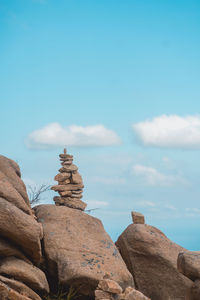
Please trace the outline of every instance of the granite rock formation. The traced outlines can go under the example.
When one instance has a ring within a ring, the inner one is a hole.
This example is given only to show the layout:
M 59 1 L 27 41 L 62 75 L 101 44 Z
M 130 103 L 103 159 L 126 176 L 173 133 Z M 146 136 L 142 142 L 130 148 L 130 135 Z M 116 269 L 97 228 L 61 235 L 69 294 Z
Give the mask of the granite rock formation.
M 0 299 L 27 299 L 37 300 L 41 299 L 39 295 L 40 293 L 49 291 L 48 283 L 45 274 L 38 267 L 42 259 L 41 242 L 43 235 L 42 227 L 36 220 L 31 208 L 25 186 L 20 177 L 21 175 L 19 167 L 15 162 L 3 156 L 0 156 Z
M 100 220 L 89 215 L 84 212 L 86 205 L 82 200 L 83 183 L 77 167 L 72 163 L 73 157 L 64 151 L 60 156 L 62 166 L 55 178 L 59 183 L 52 189 L 59 192 L 60 196 L 54 198 L 56 205 L 41 205 L 31 208 L 25 186 L 21 178 L 19 166 L 13 161 L 0 155 L 0 300 L 44 300 L 49 291 L 49 283 L 52 292 L 58 292 L 59 285 L 65 292 L 71 286 L 78 291 L 79 299 L 114 300 L 170 300 L 200 300 L 200 252 L 188 251 L 172 242 L 159 230 L 154 227 L 145 224 L 144 215 L 134 211 L 131 213 L 133 222 L 120 236 L 115 245 L 105 231 Z
M 60 196 L 56 196 L 54 197 L 54 201 L 57 206 L 65 206 L 76 209 L 83 210 L 87 207 L 86 203 L 81 200 L 82 196 L 83 188 L 84 187 L 82 178 L 80 174 L 78 173 L 78 169 L 76 165 L 73 164 L 73 156 L 68 154 L 67 153 L 66 149 L 64 149 L 64 153 L 59 155 L 62 167 L 59 169 L 59 173 L 55 176 L 54 180 L 58 181 L 58 185 L 53 186 L 52 189 L 53 190 L 58 192 Z
M 185 251 L 178 254 L 177 265 L 179 271 L 184 275 L 193 281 L 193 283 L 190 294 L 190 300 L 199 300 L 200 298 L 200 251 Z
M 184 250 L 183 248 L 172 242 L 159 230 L 151 226 L 143 224 L 130 224 L 117 240 L 116 244 L 129 270 L 132 274 L 135 282 L 136 289 L 142 292 L 146 296 L 154 300 L 179 299 L 187 299 L 192 285 L 192 281 L 186 277 L 177 270 L 177 260 L 178 254 Z

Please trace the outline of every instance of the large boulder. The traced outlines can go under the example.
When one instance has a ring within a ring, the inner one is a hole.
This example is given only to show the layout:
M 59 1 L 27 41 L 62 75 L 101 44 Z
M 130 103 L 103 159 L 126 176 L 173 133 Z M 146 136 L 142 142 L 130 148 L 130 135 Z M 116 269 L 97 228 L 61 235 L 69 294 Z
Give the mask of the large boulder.
M 5 174 L 8 180 L 14 187 L 24 199 L 28 206 L 30 206 L 29 199 L 27 194 L 26 187 L 24 183 L 21 179 L 21 173 L 19 167 L 16 162 L 4 156 L 0 155 L 0 171 Z
M 45 292 L 49 293 L 49 288 L 47 280 L 45 274 L 40 269 L 33 265 L 15 257 L 7 257 L 9 258 L 2 259 L 0 262 L 0 274 L 6 276 L 10 278 L 14 278 L 19 281 L 22 282 L 34 290 L 39 291 Z
M 20 194 L 9 181 L 7 177 L 0 171 L 0 196 L 16 206 L 17 207 L 26 213 L 30 215 L 32 215 L 32 211 L 30 206 L 28 205 L 27 204 L 24 199 Z
M 187 252 L 183 252 L 179 253 L 177 261 L 177 266 L 179 271 L 184 275 L 192 280 L 200 279 L 200 251 L 185 251 Z
M 78 289 L 80 293 L 87 295 L 94 295 L 94 291 L 100 279 L 102 279 L 105 273 L 109 273 L 112 279 L 118 282 L 123 288 L 130 285 L 134 286 L 133 279 L 119 253 L 116 247 L 104 229 L 101 221 L 79 210 L 61 206 L 47 205 L 40 205 L 35 208 L 35 213 L 39 222 L 43 224 L 44 238 L 44 253 L 47 260 L 48 267 L 51 277 L 58 281 L 58 284 L 64 287 L 72 285 Z
M 0 299 L 4 300 L 41 300 L 40 296 L 36 293 L 43 295 L 49 291 L 48 283 L 45 275 L 39 267 L 42 260 L 41 241 L 43 234 L 42 226 L 36 220 L 30 205 L 25 185 L 24 184 L 20 177 L 21 175 L 19 167 L 15 162 L 5 157 L 0 155 Z
M 40 262 L 42 254 L 41 253 L 41 245 L 40 241 L 43 235 L 41 226 L 37 223 L 33 217 L 25 213 L 14 205 L 2 198 L 0 198 L 0 233 L 2 237 L 7 238 L 14 243 L 20 246 L 20 247 L 28 257 L 32 258 L 37 264 Z
M 141 224 L 130 224 L 117 240 L 116 244 L 129 270 L 132 274 L 135 282 L 136 288 L 145 295 L 153 300 L 180 299 L 188 299 L 189 292 L 193 282 L 177 271 L 177 260 L 178 254 L 184 250 L 184 249 L 171 241 L 159 230 L 152 226 Z

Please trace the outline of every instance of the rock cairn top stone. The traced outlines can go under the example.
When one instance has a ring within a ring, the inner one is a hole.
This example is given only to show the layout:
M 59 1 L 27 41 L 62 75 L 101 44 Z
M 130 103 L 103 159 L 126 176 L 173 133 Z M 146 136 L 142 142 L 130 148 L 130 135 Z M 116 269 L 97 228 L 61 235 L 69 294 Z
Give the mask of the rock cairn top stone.
M 59 169 L 59 173 L 54 177 L 55 181 L 58 181 L 58 185 L 52 186 L 52 188 L 51 189 L 59 193 L 60 196 L 56 196 L 54 197 L 54 201 L 57 206 L 65 206 L 76 209 L 83 210 L 86 208 L 87 204 L 81 200 L 82 196 L 83 188 L 84 188 L 83 181 L 81 176 L 78 172 L 78 170 L 77 166 L 73 164 L 73 156 L 68 154 L 66 148 L 65 148 L 63 153 L 59 155 L 62 167 Z

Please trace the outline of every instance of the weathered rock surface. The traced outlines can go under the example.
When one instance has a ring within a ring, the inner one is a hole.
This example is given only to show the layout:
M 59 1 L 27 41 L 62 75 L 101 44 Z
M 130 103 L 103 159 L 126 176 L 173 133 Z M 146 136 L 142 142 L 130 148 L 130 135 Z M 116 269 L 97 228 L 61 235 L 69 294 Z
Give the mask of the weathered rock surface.
M 138 212 L 133 211 L 131 212 L 133 223 L 136 224 L 145 224 L 145 220 L 144 215 Z
M 1 282 L 0 283 L 0 299 L 3 300 L 29 300 L 32 298 L 29 298 L 20 294 L 12 289 L 8 286 L 5 284 Z
M 55 196 L 54 199 L 55 204 L 61 205 L 62 204 L 68 207 L 76 209 L 83 210 L 86 208 L 87 204 L 84 202 L 78 199 L 67 197 L 59 197 Z
M 98 288 L 105 292 L 113 293 L 114 294 L 118 294 L 122 293 L 123 290 L 122 289 L 118 283 L 116 281 L 108 279 L 103 279 L 99 281 Z
M 56 185 L 51 188 L 52 190 L 57 191 L 70 191 L 82 189 L 84 186 L 85 185 L 79 184 L 74 185 L 76 184 L 68 184 L 66 185 Z
M 183 248 L 170 241 L 161 231 L 149 225 L 137 224 L 130 224 L 127 228 L 120 236 L 117 241 L 116 244 L 129 270 L 132 274 L 135 282 L 136 288 L 146 296 L 154 300 L 179 299 L 186 299 L 193 282 L 181 274 L 177 269 L 177 260 L 178 254 L 184 250 Z
M 38 268 L 37 267 L 22 260 L 14 257 L 11 257 L 3 259 L 0 262 L 0 274 L 6 276 L 10 278 L 14 278 L 19 281 L 22 282 L 34 290 L 38 291 L 42 291 L 49 292 L 49 288 L 47 280 L 45 274 Z
M 0 198 L 0 232 L 2 237 L 9 238 L 9 240 L 15 243 L 21 247 L 26 254 L 36 262 L 40 262 L 42 254 L 41 253 L 41 247 L 40 240 L 42 237 L 42 231 L 41 227 L 35 220 L 32 216 L 28 215 L 15 206 L 4 199 Z
M 29 207 L 30 205 L 29 200 L 24 182 L 20 179 L 21 175 L 19 167 L 16 162 L 4 156 L 0 155 L 0 170 L 8 179 L 8 180 L 14 187 L 23 198 L 27 204 Z
M 54 197 L 55 204 L 58 206 L 64 206 L 69 207 L 75 209 L 83 210 L 86 208 L 87 204 L 79 199 L 83 198 L 82 197 L 82 192 L 84 187 L 82 178 L 78 171 L 78 170 L 77 166 L 72 163 L 73 161 L 73 156 L 68 155 L 65 147 L 64 152 L 64 153 L 59 155 L 61 158 L 61 165 L 63 166 L 59 171 L 60 173 L 56 175 L 54 179 L 58 181 L 58 185 L 52 186 L 51 189 L 58 192 L 60 196 L 61 197 L 55 196 L 57 197 Z
M 30 262 L 21 250 L 19 246 L 18 247 L 14 244 L 9 241 L 8 239 L 0 237 L 0 259 L 3 258 L 7 257 L 14 256 L 23 260 L 27 262 Z
M 5 300 L 27 300 L 28 297 L 28 299 L 37 300 L 42 300 L 39 296 L 38 294 L 37 294 L 31 289 L 24 284 L 16 280 L 7 278 L 3 276 L 0 276 L 0 299 L 3 300 L 4 298 L 3 299 L 4 295 L 6 297 Z M 6 285 L 6 290 L 10 291 L 11 289 L 11 296 L 8 292 L 8 294 L 4 294 L 6 293 L 5 288 Z M 20 294 L 21 298 L 17 298 Z M 4 287 L 4 288 L 1 287 L 5 286 Z M 16 295 L 16 299 L 15 297 Z
M 121 287 L 119 286 L 117 282 L 114 281 L 107 278 L 107 274 L 102 278 L 104 279 L 100 280 L 96 290 L 95 291 L 95 300 L 101 300 L 105 299 L 110 300 L 151 300 L 138 291 L 134 288 L 129 286 L 123 291 Z
M 42 223 L 44 232 L 44 251 L 48 264 L 48 269 L 52 277 L 57 278 L 60 285 L 72 285 L 79 288 L 82 293 L 86 295 L 93 295 L 99 280 L 102 279 L 105 273 L 109 273 L 112 279 L 116 281 L 123 287 L 133 285 L 133 279 L 113 242 L 105 231 L 100 220 L 88 215 L 81 211 L 63 206 L 45 205 L 40 205 L 34 208 L 38 221 Z
M 120 300 L 150 300 L 152 299 L 148 298 L 143 294 L 135 289 L 131 287 L 129 287 L 120 295 L 119 296 Z
M 25 186 L 20 177 L 21 175 L 19 167 L 15 162 L 3 156 L 0 156 L 0 299 L 13 300 L 42 300 L 35 292 L 48 292 L 49 288 L 45 274 L 37 267 L 32 264 L 34 263 L 39 266 L 42 257 L 41 248 L 41 240 L 43 236 L 42 226 L 36 220 L 31 208 Z
M 190 294 L 189 300 L 199 300 L 200 298 L 200 279 L 196 280 L 195 280 L 193 284 L 191 289 Z
M 9 181 L 7 177 L 0 171 L 0 196 L 10 202 L 23 211 L 28 214 L 32 215 L 32 211 L 30 206 L 28 205 L 27 204 L 24 199 Z
M 200 251 L 187 251 L 185 252 L 179 253 L 177 261 L 177 266 L 179 271 L 184 275 L 192 280 L 200 279 Z

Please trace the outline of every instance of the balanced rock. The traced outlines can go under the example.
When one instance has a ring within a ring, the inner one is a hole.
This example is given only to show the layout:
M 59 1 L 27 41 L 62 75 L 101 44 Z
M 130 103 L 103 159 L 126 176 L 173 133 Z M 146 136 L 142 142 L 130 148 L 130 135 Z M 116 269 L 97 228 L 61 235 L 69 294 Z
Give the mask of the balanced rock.
M 83 210 L 87 207 L 86 203 L 80 200 L 82 197 L 82 192 L 84 187 L 82 178 L 80 174 L 78 173 L 78 169 L 76 165 L 73 164 L 73 156 L 72 156 L 68 154 L 67 153 L 66 149 L 64 149 L 64 153 L 59 155 L 61 162 L 62 168 L 58 169 L 60 173 L 56 175 L 54 179 L 58 181 L 58 185 L 53 186 L 51 189 L 58 192 L 60 196 L 60 197 L 56 196 L 55 198 L 54 196 L 54 201 L 57 206 L 65 206 L 76 209 Z
M 143 224 L 130 224 L 117 240 L 116 244 L 129 270 L 132 274 L 135 282 L 136 288 L 146 296 L 154 300 L 179 299 L 186 299 L 187 296 L 192 285 L 192 281 L 177 271 L 177 258 L 179 253 L 184 251 L 184 249 L 172 242 L 159 230 L 151 226 Z
M 118 250 L 104 229 L 101 221 L 87 214 L 80 210 L 63 206 L 47 205 L 39 205 L 34 208 L 38 221 L 42 223 L 44 232 L 44 253 L 47 260 L 48 267 L 48 271 L 53 281 L 58 280 L 58 285 L 65 287 L 66 285 L 75 287 L 83 294 L 93 296 L 98 283 L 103 277 L 105 273 L 109 273 L 112 280 L 115 280 L 123 289 L 127 286 L 134 286 L 132 275 L 129 272 Z
M 131 212 L 133 223 L 136 224 L 145 224 L 145 219 L 143 214 L 142 216 L 142 214 L 138 212 L 133 211 Z

